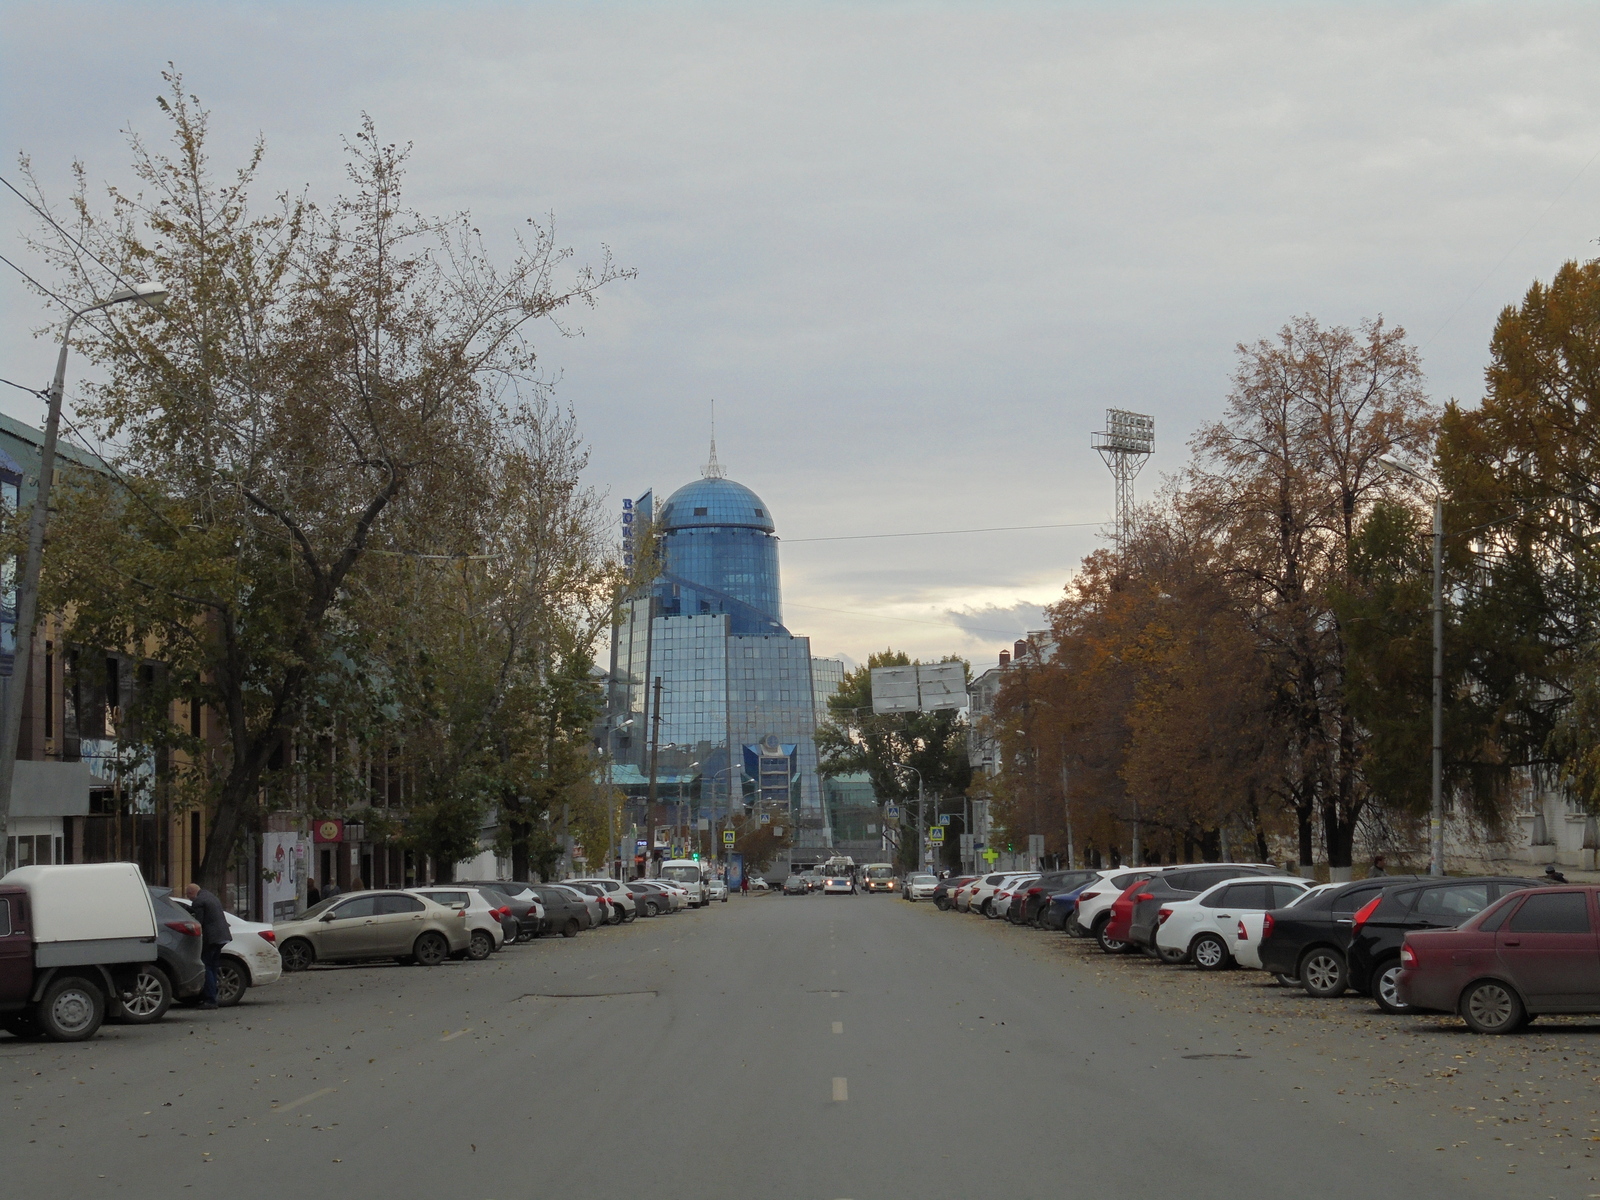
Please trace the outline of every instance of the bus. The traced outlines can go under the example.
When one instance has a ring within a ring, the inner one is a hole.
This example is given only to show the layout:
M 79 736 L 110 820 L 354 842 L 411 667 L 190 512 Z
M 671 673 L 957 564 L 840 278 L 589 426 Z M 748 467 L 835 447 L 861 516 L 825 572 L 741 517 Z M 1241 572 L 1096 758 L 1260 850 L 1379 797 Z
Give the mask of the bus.
M 662 880 L 685 889 L 689 892 L 690 907 L 702 907 L 709 903 L 709 892 L 702 863 L 696 860 L 670 859 L 662 862 L 658 876 Z
M 895 892 L 899 888 L 892 864 L 886 863 L 869 863 L 864 865 L 862 872 L 864 876 L 864 890 L 870 894 L 876 892 Z

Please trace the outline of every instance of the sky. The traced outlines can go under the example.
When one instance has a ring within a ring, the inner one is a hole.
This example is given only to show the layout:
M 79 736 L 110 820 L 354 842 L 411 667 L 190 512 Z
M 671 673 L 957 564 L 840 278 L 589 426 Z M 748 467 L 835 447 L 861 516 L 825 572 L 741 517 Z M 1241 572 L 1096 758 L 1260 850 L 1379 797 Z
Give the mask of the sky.
M 160 71 L 172 61 L 212 113 L 218 167 L 231 165 L 259 135 L 268 147 L 262 194 L 289 187 L 326 200 L 342 185 L 342 141 L 369 112 L 384 139 L 411 143 L 410 200 L 424 212 L 466 211 L 502 251 L 527 216 L 548 217 L 582 262 L 609 251 L 637 277 L 608 287 L 572 337 L 544 328 L 539 351 L 591 444 L 589 479 L 613 511 L 650 486 L 661 496 L 696 477 L 706 459 L 712 399 L 723 468 L 765 498 L 780 532 L 786 624 L 821 653 L 855 661 L 889 645 L 928 659 L 959 653 L 981 668 L 1045 616 L 1085 553 L 1105 544 L 1113 483 L 1089 444 L 1111 406 L 1154 415 L 1157 447 L 1137 486 L 1144 497 L 1186 464 L 1189 436 L 1221 413 L 1238 347 L 1303 314 L 1346 326 L 1377 315 L 1410 331 L 1437 400 L 1477 401 L 1494 317 L 1564 261 L 1600 253 L 1600 4 L 1238 4 L 382 3 L 22 3 L 0 0 L 0 168 L 13 182 L 23 152 L 53 195 L 66 195 L 74 159 L 98 182 L 127 182 L 126 130 L 161 136 Z M 0 264 L 0 378 L 42 385 L 54 363 L 38 301 Z M 0 193 L 0 252 L 28 269 L 26 209 Z M 41 407 L 25 393 L 0 386 L 0 410 L 38 422 Z

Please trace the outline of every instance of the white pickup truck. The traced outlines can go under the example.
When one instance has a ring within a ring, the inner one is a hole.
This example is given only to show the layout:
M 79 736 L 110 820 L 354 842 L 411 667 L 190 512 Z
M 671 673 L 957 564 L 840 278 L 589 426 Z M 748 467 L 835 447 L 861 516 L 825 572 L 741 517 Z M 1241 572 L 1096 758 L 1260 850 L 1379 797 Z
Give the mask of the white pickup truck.
M 140 964 L 158 960 L 156 916 L 150 894 L 137 865 L 128 863 L 93 864 L 20 867 L 0 878 L 0 1027 L 17 1036 L 43 1035 L 58 1041 L 77 1041 L 93 1036 L 105 1018 L 108 999 L 128 991 Z

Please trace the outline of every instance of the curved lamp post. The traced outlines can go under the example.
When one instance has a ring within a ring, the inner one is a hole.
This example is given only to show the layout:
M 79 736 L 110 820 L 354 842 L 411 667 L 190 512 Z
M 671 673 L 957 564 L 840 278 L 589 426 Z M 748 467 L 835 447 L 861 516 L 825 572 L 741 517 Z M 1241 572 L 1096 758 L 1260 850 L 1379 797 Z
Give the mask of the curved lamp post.
M 45 533 L 56 451 L 71 330 L 77 319 L 90 312 L 127 302 L 136 302 L 160 309 L 169 297 L 166 285 L 156 282 L 145 282 L 114 292 L 106 299 L 72 312 L 65 325 L 53 381 L 49 393 L 37 489 L 30 515 L 26 553 L 16 601 L 16 642 L 12 678 L 4 693 L 3 713 L 0 717 L 0 845 L 7 836 L 24 692 L 29 671 Z

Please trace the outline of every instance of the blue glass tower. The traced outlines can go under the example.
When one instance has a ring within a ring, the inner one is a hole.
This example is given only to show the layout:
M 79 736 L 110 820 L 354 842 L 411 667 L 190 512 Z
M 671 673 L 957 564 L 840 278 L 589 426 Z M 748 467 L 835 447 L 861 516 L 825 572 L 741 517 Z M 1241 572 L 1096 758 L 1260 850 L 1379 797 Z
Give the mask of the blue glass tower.
M 661 615 L 681 616 L 727 614 L 730 633 L 737 635 L 788 634 L 782 622 L 776 527 L 763 500 L 747 487 L 718 475 L 710 475 L 679 488 L 661 505 L 656 520 L 662 567 L 655 589 Z

